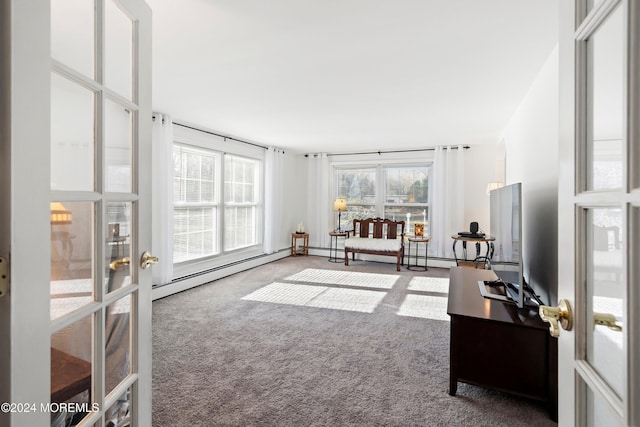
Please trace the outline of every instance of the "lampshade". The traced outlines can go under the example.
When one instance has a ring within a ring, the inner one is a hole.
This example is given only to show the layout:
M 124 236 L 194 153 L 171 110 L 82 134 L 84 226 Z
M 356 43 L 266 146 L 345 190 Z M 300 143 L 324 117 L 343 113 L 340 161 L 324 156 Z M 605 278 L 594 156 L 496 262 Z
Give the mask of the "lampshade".
M 500 182 L 491 182 L 489 183 L 488 183 L 486 191 L 487 195 L 489 195 L 491 191 L 504 186 L 504 183 Z
M 50 202 L 50 220 L 51 224 L 56 225 L 72 224 L 72 212 L 68 210 L 64 207 L 62 203 L 58 202 Z
M 347 211 L 346 198 L 336 198 L 334 202 L 333 210 L 339 212 Z

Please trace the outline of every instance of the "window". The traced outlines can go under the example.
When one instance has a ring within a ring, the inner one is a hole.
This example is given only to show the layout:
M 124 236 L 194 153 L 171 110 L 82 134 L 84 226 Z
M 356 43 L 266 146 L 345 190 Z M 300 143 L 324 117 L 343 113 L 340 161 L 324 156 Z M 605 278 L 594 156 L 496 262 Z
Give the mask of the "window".
M 428 235 L 429 171 L 430 167 L 424 165 L 421 166 L 383 167 L 385 186 L 384 213 L 384 217 L 394 220 L 406 220 L 406 232 L 412 232 L 416 223 L 424 224 L 424 228 Z
M 173 170 L 174 218 L 173 236 L 174 242 L 173 263 L 180 263 L 179 274 L 188 274 L 202 269 L 203 262 L 226 255 L 230 252 L 245 248 L 256 247 L 261 241 L 261 230 L 262 212 L 261 208 L 262 175 L 263 149 L 246 148 L 242 146 L 233 147 L 235 153 L 229 153 L 230 142 L 220 141 L 206 133 L 189 129 L 176 134 L 173 151 Z
M 337 197 L 345 197 L 347 204 L 347 212 L 341 215 L 343 223 L 348 224 L 352 224 L 352 220 L 376 216 L 376 178 L 377 172 L 375 167 L 371 168 L 342 168 L 336 170 L 337 193 Z M 351 228 L 347 225 L 347 229 Z
M 210 151 L 175 144 L 173 152 L 174 176 L 174 263 L 215 255 L 219 252 L 217 241 L 218 205 L 216 174 L 219 174 L 219 154 Z
M 225 250 L 232 250 L 257 244 L 256 220 L 258 208 L 258 190 L 259 162 L 255 160 L 231 155 L 225 155 L 225 186 L 224 195 L 225 203 L 224 216 L 225 229 L 224 246 Z
M 353 219 L 360 219 L 370 217 L 381 217 L 399 221 L 403 220 L 407 223 L 405 232 L 413 232 L 415 223 L 423 223 L 425 227 L 425 233 L 429 233 L 428 227 L 429 209 L 429 175 L 431 168 L 431 164 L 418 164 L 414 165 L 380 165 L 373 167 L 339 167 L 335 168 L 336 197 L 346 197 L 348 211 L 342 215 L 342 224 L 350 224 Z

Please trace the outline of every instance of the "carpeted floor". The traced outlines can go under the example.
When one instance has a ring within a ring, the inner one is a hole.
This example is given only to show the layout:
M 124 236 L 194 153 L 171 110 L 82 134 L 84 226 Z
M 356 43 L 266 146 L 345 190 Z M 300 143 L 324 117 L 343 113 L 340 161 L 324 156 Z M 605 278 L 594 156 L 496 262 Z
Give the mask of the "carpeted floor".
M 154 302 L 153 309 L 153 426 L 164 426 L 553 426 L 545 407 L 540 403 L 464 384 L 459 384 L 457 396 L 448 396 L 449 354 L 449 324 L 445 309 L 449 270 L 432 268 L 427 272 L 396 271 L 392 264 L 356 262 L 348 267 L 338 263 L 329 263 L 325 257 L 288 257 L 287 258 Z

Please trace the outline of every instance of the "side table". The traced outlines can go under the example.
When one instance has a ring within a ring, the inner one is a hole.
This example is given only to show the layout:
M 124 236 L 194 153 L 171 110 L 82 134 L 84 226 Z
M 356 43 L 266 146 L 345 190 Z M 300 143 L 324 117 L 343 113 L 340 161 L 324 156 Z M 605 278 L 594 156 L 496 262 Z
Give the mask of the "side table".
M 407 249 L 407 270 L 422 270 L 427 271 L 428 269 L 427 265 L 428 255 L 428 242 L 430 241 L 430 237 L 414 236 L 407 237 L 408 242 Z M 418 265 L 419 244 L 424 242 L 425 246 L 425 261 L 424 266 Z M 410 262 L 411 258 L 411 249 L 412 243 L 415 243 L 415 264 L 412 265 Z
M 351 230 L 345 230 L 343 231 L 335 231 L 329 232 L 330 238 L 330 256 L 328 261 L 333 262 L 340 262 L 344 261 L 344 258 L 337 258 L 338 248 L 338 237 L 344 237 L 345 239 L 350 237 Z
M 491 236 L 475 237 L 468 236 L 452 235 L 453 243 L 453 251 L 457 266 L 469 267 L 487 269 L 491 269 L 491 262 L 494 251 L 494 244 L 495 238 Z M 467 259 L 467 242 L 475 243 L 476 256 L 472 259 Z M 456 251 L 456 245 L 458 241 L 461 241 L 463 250 L 462 258 L 458 258 Z M 481 255 L 481 243 L 486 243 L 486 252 L 484 256 Z
M 291 256 L 303 255 L 308 256 L 309 238 L 309 233 L 301 233 L 295 232 L 291 234 Z M 298 238 L 299 239 L 303 239 L 303 244 L 300 250 L 296 248 Z

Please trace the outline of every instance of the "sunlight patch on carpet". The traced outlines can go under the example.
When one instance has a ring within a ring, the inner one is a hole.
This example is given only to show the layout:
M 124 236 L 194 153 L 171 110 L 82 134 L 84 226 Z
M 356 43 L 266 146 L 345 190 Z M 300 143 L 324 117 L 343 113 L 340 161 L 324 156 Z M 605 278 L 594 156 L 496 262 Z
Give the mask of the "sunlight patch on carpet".
M 399 275 L 344 271 L 317 269 L 309 268 L 284 279 L 287 280 L 310 283 L 316 283 L 351 286 L 356 287 L 363 287 L 379 289 L 391 289 L 400 276 Z
M 384 297 L 387 292 L 353 289 L 332 288 L 310 285 L 274 282 L 259 289 L 241 298 L 243 300 L 293 305 L 360 312 L 372 313 Z
M 414 277 L 410 282 L 407 289 L 410 291 L 418 291 L 448 294 L 449 286 L 449 278 L 425 277 Z
M 326 292 L 323 293 L 308 303 L 307 306 L 313 307 L 352 311 L 370 313 L 372 313 L 387 293 L 385 292 L 367 290 L 336 288 L 327 288 Z
M 446 312 L 447 310 L 447 297 L 434 296 L 428 295 L 420 295 L 408 294 L 398 311 L 397 314 L 401 316 L 413 317 L 437 320 L 446 321 L 450 321 L 450 319 Z

